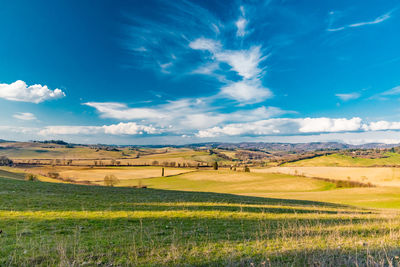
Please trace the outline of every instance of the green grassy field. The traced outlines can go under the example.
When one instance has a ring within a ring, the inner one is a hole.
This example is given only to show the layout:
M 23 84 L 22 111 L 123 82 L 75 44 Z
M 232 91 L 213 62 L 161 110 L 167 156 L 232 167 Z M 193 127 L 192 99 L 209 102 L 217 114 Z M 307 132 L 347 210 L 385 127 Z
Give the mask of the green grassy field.
M 326 182 L 311 184 L 307 181 L 284 175 L 265 176 L 264 194 L 261 189 L 258 195 L 271 195 L 266 198 L 219 193 L 153 189 L 141 189 L 32 182 L 0 177 L 0 229 L 4 231 L 0 236 L 0 266 L 127 266 L 189 266 L 219 266 L 223 265 L 234 266 L 310 266 L 395 265 L 399 263 L 400 221 L 397 211 L 364 209 L 356 207 L 317 201 L 320 197 L 332 192 L 346 196 L 346 190 L 368 190 L 364 188 L 336 189 Z M 227 175 L 225 171 L 214 172 L 202 171 L 199 176 L 189 173 L 172 177 L 143 179 L 150 186 L 171 189 L 181 187 L 185 190 L 203 190 L 235 191 L 257 180 L 261 176 L 252 173 L 239 177 Z M 297 190 L 284 189 L 281 185 L 292 181 L 297 182 Z M 301 198 L 306 196 L 314 201 L 288 199 L 296 197 Z M 373 192 L 363 191 L 367 196 L 374 197 Z M 219 184 L 216 177 L 220 177 L 225 182 Z M 272 198 L 273 194 L 282 196 Z
M 342 167 L 358 167 L 383 166 L 387 166 L 400 165 L 400 154 L 387 152 L 384 158 L 374 158 L 376 159 L 353 157 L 349 156 L 340 154 L 334 154 L 323 156 L 316 157 L 311 159 L 306 159 L 288 163 L 284 164 L 280 166 L 295 166 L 314 167 L 319 166 Z
M 25 175 L 24 173 L 13 172 L 1 169 L 0 170 L 0 177 L 13 179 L 17 179 L 21 180 L 24 179 Z
M 151 178 L 142 180 L 143 183 L 151 188 L 159 189 L 192 191 L 215 192 L 222 193 L 245 194 L 253 194 L 271 192 L 300 192 L 323 191 L 335 188 L 334 184 L 318 180 L 284 174 L 264 174 L 237 172 L 226 170 L 202 170 L 173 176 L 167 178 L 163 177 Z

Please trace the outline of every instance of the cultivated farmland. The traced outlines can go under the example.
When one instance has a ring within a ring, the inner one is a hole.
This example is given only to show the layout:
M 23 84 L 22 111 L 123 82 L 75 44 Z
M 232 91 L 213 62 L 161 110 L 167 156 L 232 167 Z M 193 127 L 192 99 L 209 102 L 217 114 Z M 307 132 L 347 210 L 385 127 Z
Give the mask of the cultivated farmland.
M 398 264 L 400 236 L 400 182 L 400 173 L 396 167 L 371 167 L 370 160 L 395 162 L 396 153 L 375 159 L 365 158 L 353 158 L 345 164 L 368 161 L 369 167 L 334 167 L 331 160 L 343 157 L 338 154 L 323 155 L 270 167 L 267 155 L 275 153 L 240 150 L 173 148 L 163 148 L 59 147 L 63 154 L 55 159 L 37 158 L 31 149 L 44 149 L 43 144 L 17 144 L 18 158 L 10 157 L 17 164 L 0 168 L 0 266 L 82 266 L 86 265 L 147 266 L 204 265 L 253 266 L 301 266 L 305 265 L 330 266 L 366 265 L 375 266 Z M 78 154 L 84 158 L 80 150 L 95 158 L 78 159 L 71 156 Z M 115 177 L 118 181 L 114 183 L 105 183 L 105 177 Z M 105 153 L 100 159 L 95 153 Z M 306 164 L 315 164 L 319 166 L 302 166 Z M 372 186 L 364 187 L 369 182 Z

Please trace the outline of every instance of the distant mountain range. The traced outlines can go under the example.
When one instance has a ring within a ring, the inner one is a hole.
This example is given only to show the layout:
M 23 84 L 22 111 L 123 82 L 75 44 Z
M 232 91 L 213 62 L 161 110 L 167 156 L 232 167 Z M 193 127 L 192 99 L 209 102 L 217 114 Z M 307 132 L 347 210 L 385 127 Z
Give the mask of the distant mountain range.
M 275 151 L 305 151 L 328 150 L 360 149 L 392 148 L 400 146 L 400 144 L 369 143 L 358 145 L 354 145 L 337 142 L 321 142 L 299 143 L 277 143 L 255 142 L 227 143 L 223 142 L 210 142 L 206 143 L 200 143 L 181 145 L 110 145 L 103 144 L 98 146 L 117 147 L 140 147 L 159 148 L 163 147 L 190 148 L 202 148 L 215 149 L 217 148 L 231 150 L 241 149 L 250 150 Z M 61 140 L 50 140 L 48 141 L 30 141 L 33 143 L 52 143 L 68 145 L 68 143 Z M 0 139 L 0 143 L 9 142 L 19 143 L 20 142 L 10 141 Z M 84 146 L 86 144 L 78 144 Z
M 304 151 L 327 150 L 357 149 L 391 148 L 395 147 L 400 145 L 398 144 L 368 143 L 369 144 L 356 145 L 352 145 L 343 143 L 335 142 L 322 142 L 300 143 L 275 143 L 253 142 L 231 143 L 220 143 L 208 143 L 190 144 L 183 147 L 207 147 L 211 148 L 232 149 L 260 150 L 273 151 Z

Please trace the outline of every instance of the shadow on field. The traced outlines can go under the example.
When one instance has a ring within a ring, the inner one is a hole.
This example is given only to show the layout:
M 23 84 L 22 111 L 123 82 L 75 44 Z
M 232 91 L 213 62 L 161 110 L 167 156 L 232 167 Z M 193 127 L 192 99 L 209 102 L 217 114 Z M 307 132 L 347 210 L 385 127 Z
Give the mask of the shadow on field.
M 375 247 L 368 248 L 350 242 L 372 239 L 400 236 L 400 224 L 362 210 L 346 206 L 320 202 L 240 196 L 229 194 L 89 186 L 22 181 L 0 178 L 0 228 L 3 232 L 0 236 L 0 266 L 78 266 L 82 265 L 97 266 L 249 266 L 253 263 L 262 266 L 327 266 L 331 266 L 366 265 L 366 261 L 394 260 L 386 257 Z M 386 254 L 393 257 L 398 249 L 387 244 Z M 342 244 L 347 245 L 347 249 L 334 249 Z M 357 245 L 362 251 L 353 251 Z M 362 256 L 367 252 L 374 257 Z
M 371 211 L 350 210 L 346 211 L 345 210 L 323 209 L 320 207 L 313 205 L 306 208 L 303 208 L 296 204 L 282 202 L 274 204 L 268 203 L 260 204 L 260 207 L 246 206 L 251 204 L 242 204 L 244 203 L 233 205 L 231 204 L 227 205 L 215 203 L 211 205 L 201 205 L 201 202 L 192 203 L 188 201 L 188 204 L 182 203 L 174 203 L 168 202 L 166 206 L 159 203 L 132 203 L 132 210 L 139 211 L 176 211 L 180 210 L 189 211 L 219 211 L 236 212 L 259 213 L 272 213 L 277 214 L 284 213 L 305 214 L 303 213 L 322 214 L 371 214 Z M 281 199 L 272 199 L 276 201 Z M 268 205 L 267 207 L 261 205 Z
M 90 186 L 66 184 L 60 184 L 40 182 L 30 182 L 0 178 L 0 210 L 15 210 L 19 211 L 28 210 L 66 210 L 87 210 L 91 211 L 114 210 L 171 210 L 175 209 L 194 210 L 219 210 L 236 211 L 240 210 L 249 212 L 296 213 L 333 213 L 330 211 L 319 210 L 318 208 L 352 208 L 350 206 L 313 201 L 267 198 L 205 192 L 196 192 L 150 189 L 140 189 L 116 187 Z M 211 203 L 216 205 L 202 206 L 204 205 L 185 205 L 185 203 Z M 245 207 L 240 205 L 272 205 L 268 207 Z M 154 205 L 157 203 L 172 203 L 171 206 Z M 310 210 L 315 207 L 316 211 Z M 174 206 L 173 203 L 179 203 Z

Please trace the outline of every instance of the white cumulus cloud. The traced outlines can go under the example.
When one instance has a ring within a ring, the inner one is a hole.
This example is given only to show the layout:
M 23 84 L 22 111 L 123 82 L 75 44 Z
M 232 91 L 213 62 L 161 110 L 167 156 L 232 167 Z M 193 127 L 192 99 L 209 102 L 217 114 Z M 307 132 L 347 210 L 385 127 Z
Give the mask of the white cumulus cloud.
M 378 121 L 376 122 L 372 122 L 367 126 L 364 128 L 367 130 L 373 131 L 390 130 L 400 130 L 400 122 L 394 122 L 382 121 Z
M 107 125 L 101 127 L 104 129 L 104 133 L 108 134 L 121 135 L 134 135 L 146 133 L 149 134 L 154 134 L 159 132 L 155 127 L 149 126 L 139 125 L 134 122 L 124 123 L 120 122 L 122 123 L 110 125 Z
M 340 118 L 336 119 L 330 118 L 301 118 L 297 119 L 281 118 L 262 120 L 246 123 L 234 123 L 219 127 L 214 127 L 198 131 L 196 136 L 201 138 L 223 136 L 252 136 L 275 135 L 293 135 L 300 134 L 323 133 L 345 132 L 360 131 L 365 130 L 365 127 L 360 118 L 355 117 L 351 119 Z
M 336 119 L 328 118 L 306 118 L 298 120 L 300 127 L 298 131 L 304 133 L 323 132 L 337 132 L 352 131 L 356 131 L 361 130 L 363 125 L 361 118 L 356 117 L 351 119 L 340 118 Z
M 10 84 L 0 84 L 0 97 L 8 100 L 25 102 L 40 103 L 44 101 L 54 99 L 61 98 L 65 96 L 65 94 L 62 90 L 58 89 L 51 90 L 45 85 L 36 84 L 29 86 L 23 81 L 19 80 L 15 82 Z

